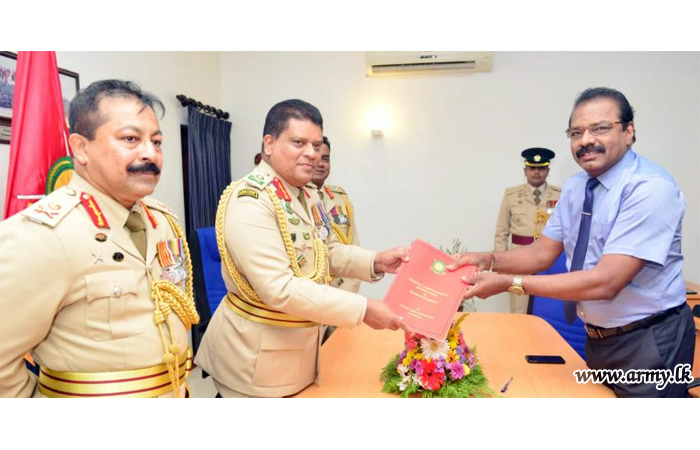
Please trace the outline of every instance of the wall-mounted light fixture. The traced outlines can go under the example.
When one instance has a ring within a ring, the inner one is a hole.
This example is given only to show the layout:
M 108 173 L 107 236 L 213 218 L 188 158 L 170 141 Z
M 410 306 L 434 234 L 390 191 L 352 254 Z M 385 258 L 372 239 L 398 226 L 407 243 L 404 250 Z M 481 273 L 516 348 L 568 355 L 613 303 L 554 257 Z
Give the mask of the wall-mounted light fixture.
M 368 113 L 367 118 L 367 127 L 371 132 L 372 138 L 383 138 L 386 130 L 389 123 L 389 116 L 385 109 L 381 108 L 374 108 Z

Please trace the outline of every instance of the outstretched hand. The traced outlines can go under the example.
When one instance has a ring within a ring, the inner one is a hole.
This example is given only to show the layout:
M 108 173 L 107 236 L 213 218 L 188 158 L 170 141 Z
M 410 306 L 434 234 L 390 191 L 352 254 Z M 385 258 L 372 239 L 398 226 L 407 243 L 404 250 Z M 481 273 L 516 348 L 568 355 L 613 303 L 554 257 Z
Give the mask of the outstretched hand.
M 464 297 L 466 300 L 475 297 L 484 299 L 496 294 L 507 291 L 512 283 L 512 276 L 490 272 L 477 272 L 469 278 L 462 278 L 462 281 L 469 285 Z
M 480 270 L 485 270 L 489 268 L 487 265 L 490 259 L 489 254 L 487 253 L 461 253 L 453 256 L 456 261 L 452 264 L 446 267 L 448 271 L 454 271 L 462 267 L 467 265 L 471 265 L 475 266 Z
M 383 301 L 367 299 L 367 306 L 364 318 L 364 322 L 373 329 L 385 329 L 396 330 L 400 328 L 409 333 L 413 333 L 413 330 L 405 323 L 403 318 L 395 314 Z
M 393 274 L 397 272 L 402 263 L 407 262 L 409 260 L 408 256 L 410 251 L 410 247 L 397 247 L 377 253 L 374 260 L 374 271 L 376 274 L 385 273 L 391 273 Z

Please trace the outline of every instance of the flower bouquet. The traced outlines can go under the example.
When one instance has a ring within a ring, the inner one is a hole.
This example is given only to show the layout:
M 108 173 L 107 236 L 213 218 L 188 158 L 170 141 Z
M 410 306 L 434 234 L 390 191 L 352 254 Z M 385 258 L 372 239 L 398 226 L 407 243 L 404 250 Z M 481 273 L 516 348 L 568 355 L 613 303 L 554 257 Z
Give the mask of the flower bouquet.
M 405 398 L 412 396 L 454 398 L 473 397 L 481 397 L 494 394 L 476 358 L 475 348 L 470 349 L 465 342 L 459 326 L 467 315 L 463 314 L 452 325 L 445 340 L 436 340 L 417 334 L 406 334 L 404 350 L 393 358 L 382 372 L 381 379 L 384 383 L 383 392 L 398 393 Z

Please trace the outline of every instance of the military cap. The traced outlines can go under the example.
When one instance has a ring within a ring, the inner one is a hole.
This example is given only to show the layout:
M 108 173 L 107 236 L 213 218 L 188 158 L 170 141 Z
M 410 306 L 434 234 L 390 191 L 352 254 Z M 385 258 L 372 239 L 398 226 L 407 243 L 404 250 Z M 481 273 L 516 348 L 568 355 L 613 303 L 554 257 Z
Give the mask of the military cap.
M 525 160 L 525 166 L 530 167 L 548 167 L 550 164 L 550 160 L 554 158 L 556 154 L 552 151 L 544 148 L 530 148 L 523 151 L 521 155 Z

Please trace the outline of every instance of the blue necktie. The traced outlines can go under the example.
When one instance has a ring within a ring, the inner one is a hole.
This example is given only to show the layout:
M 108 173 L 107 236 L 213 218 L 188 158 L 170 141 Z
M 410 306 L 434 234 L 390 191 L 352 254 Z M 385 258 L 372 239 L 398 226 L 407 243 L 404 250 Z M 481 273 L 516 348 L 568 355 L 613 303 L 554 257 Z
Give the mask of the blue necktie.
M 581 270 L 583 266 L 588 246 L 592 216 L 593 190 L 600 182 L 595 178 L 590 178 L 586 185 L 585 198 L 580 222 L 579 233 L 573 255 L 570 272 Z M 564 301 L 564 308 L 565 318 L 569 324 L 573 323 L 576 317 L 577 302 L 571 301 Z

